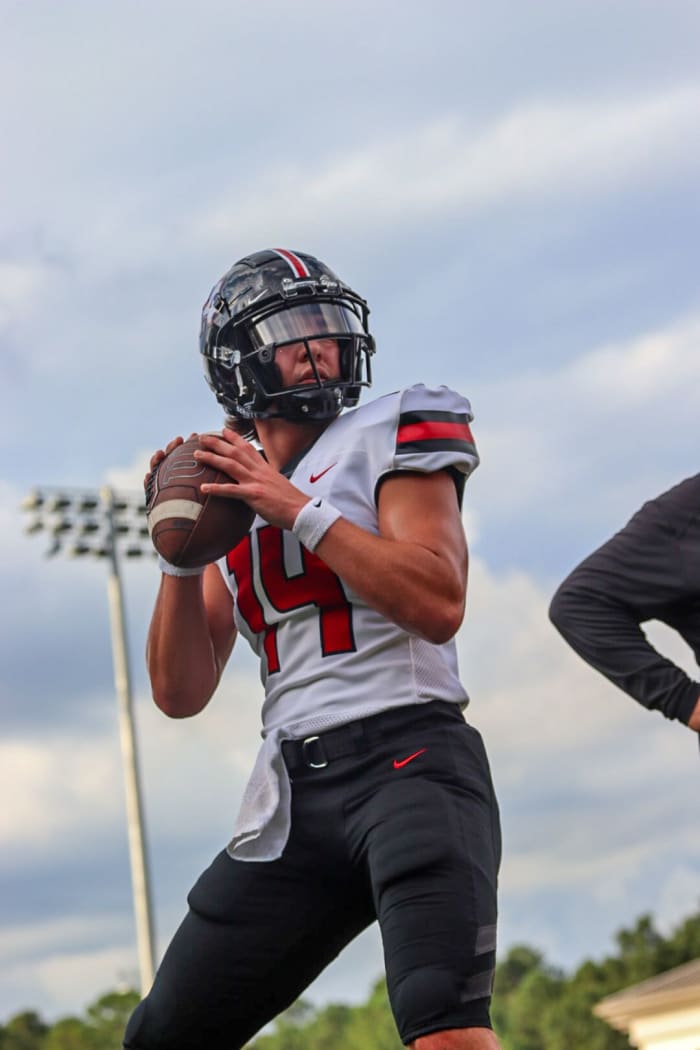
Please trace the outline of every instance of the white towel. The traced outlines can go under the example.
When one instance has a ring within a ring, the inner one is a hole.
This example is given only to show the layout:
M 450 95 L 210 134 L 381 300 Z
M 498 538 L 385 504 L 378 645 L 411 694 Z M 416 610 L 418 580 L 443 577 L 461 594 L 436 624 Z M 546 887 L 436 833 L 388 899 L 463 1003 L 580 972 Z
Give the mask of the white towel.
M 380 701 L 347 709 L 341 715 L 336 711 L 328 712 L 287 725 L 263 730 L 263 742 L 244 792 L 231 840 L 227 848 L 229 855 L 240 861 L 268 861 L 278 859 L 284 850 L 291 828 L 291 782 L 282 754 L 281 746 L 284 739 L 305 739 L 360 718 L 379 713 L 391 705 Z
M 281 751 L 281 741 L 289 736 L 281 729 L 277 729 L 266 737 L 258 753 L 254 767 L 245 789 L 228 852 L 235 859 L 246 861 L 267 861 L 274 860 L 281 856 L 289 835 L 291 824 L 291 787 L 288 773 Z

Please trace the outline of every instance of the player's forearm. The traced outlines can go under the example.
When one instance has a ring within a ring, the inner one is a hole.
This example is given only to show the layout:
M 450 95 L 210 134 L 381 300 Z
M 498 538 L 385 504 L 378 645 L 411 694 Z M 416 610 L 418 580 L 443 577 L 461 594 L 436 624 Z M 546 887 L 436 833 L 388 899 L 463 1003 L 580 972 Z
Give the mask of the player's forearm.
M 332 524 L 315 551 L 335 574 L 371 607 L 404 629 L 436 644 L 443 644 L 452 638 L 460 626 L 464 615 L 466 582 L 466 563 L 458 564 L 417 543 L 391 540 L 372 534 L 342 518 Z
M 672 662 L 657 652 L 649 642 L 631 610 L 612 596 L 578 582 L 573 574 L 560 587 L 550 604 L 550 619 L 569 644 L 584 660 L 645 707 L 660 710 L 665 716 L 688 724 L 696 706 L 700 687 Z
M 147 663 L 154 701 L 158 707 L 171 717 L 188 717 L 201 711 L 215 691 L 220 675 L 207 618 L 200 577 L 177 578 L 164 576 L 162 581 L 149 631 L 147 647 Z

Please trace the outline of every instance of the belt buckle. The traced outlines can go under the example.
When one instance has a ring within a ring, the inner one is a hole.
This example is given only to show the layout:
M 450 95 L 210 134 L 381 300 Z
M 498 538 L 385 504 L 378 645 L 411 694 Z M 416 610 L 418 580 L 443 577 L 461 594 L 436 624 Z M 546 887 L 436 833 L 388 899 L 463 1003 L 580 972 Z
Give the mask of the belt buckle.
M 323 754 L 323 746 L 318 735 L 306 738 L 302 742 L 302 756 L 305 763 L 308 767 L 315 769 L 325 768 L 328 764 L 328 760 L 324 757 L 323 762 L 315 762 L 311 761 L 307 754 L 307 747 L 312 744 L 318 741 L 321 749 L 321 753 Z

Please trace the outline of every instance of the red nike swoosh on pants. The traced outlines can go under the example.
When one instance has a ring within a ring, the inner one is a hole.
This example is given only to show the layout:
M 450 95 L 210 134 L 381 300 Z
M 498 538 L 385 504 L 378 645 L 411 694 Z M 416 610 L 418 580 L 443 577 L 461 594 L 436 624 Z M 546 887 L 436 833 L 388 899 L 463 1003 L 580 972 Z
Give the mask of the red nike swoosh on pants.
M 394 759 L 393 765 L 394 769 L 399 769 L 411 762 L 414 759 L 426 752 L 427 748 L 423 748 L 404 759 L 399 761 L 399 760 Z

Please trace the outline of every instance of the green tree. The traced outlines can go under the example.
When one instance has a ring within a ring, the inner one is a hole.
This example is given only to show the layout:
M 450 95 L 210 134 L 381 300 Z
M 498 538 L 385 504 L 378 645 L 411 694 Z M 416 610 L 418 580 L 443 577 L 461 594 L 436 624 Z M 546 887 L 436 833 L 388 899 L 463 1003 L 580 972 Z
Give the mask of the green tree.
M 655 928 L 650 916 L 642 915 L 631 929 L 622 929 L 615 935 L 618 952 L 600 962 L 585 961 L 562 988 L 561 996 L 547 1014 L 547 1029 L 543 1033 L 542 1050 L 569 1050 L 573 1037 L 588 1050 L 629 1050 L 630 1045 L 625 1035 L 615 1030 L 593 1014 L 593 1006 L 605 997 L 678 964 L 677 953 L 667 950 L 667 943 Z
M 2 1031 L 2 1041 L 0 1047 L 4 1050 L 42 1050 L 48 1028 L 36 1011 L 25 1011 L 16 1015 L 9 1020 Z
M 368 1046 L 375 1050 L 401 1050 L 402 1046 L 390 1006 L 385 978 L 382 978 L 375 982 L 367 1002 L 354 1010 L 347 1032 L 344 1045 L 345 1050 L 367 1050 Z
M 546 964 L 541 953 L 523 945 L 515 945 L 497 966 L 494 985 L 494 995 L 492 1009 L 492 1022 L 505 1050 L 542 1050 L 542 1033 L 546 1025 L 546 1013 L 558 999 L 565 981 L 562 972 Z
M 660 964 L 659 972 L 682 964 L 700 958 L 700 912 L 683 921 L 680 925 L 660 947 L 659 951 L 661 966 Z
M 315 1015 L 314 1007 L 307 1001 L 302 998 L 293 1003 L 290 1007 L 277 1017 L 273 1024 L 273 1032 L 256 1038 L 253 1042 L 247 1045 L 247 1050 L 303 1050 L 305 1043 L 305 1034 L 306 1026 L 311 1023 Z
M 73 1017 L 67 1017 L 56 1022 L 49 1031 L 42 1046 L 42 1050 L 92 1050 L 94 1044 L 93 1039 L 93 1034 L 81 1019 Z
M 500 996 L 507 996 L 517 988 L 527 974 L 534 970 L 541 969 L 545 963 L 541 953 L 525 945 L 515 945 L 509 951 L 505 959 L 497 963 L 494 986 L 494 994 Z
M 86 1024 L 92 1035 L 90 1050 L 113 1050 L 121 1046 L 125 1028 L 130 1015 L 141 998 L 135 990 L 109 992 L 99 998 L 87 1008 Z
M 294 1007 L 282 1014 L 275 1022 L 273 1032 L 256 1038 L 247 1050 L 347 1050 L 402 1050 L 402 1045 L 398 1035 L 388 1001 L 385 982 L 382 978 L 374 986 L 367 1003 L 353 1007 L 341 1004 L 330 1004 L 316 1012 L 302 1001 L 303 1008 L 299 1013 Z
M 542 1035 L 542 1050 L 571 1050 L 571 1046 L 584 1047 L 588 1050 L 629 1050 L 630 1045 L 624 1034 L 615 1031 L 592 1013 L 593 1006 L 604 997 L 623 986 L 614 981 L 616 987 L 612 987 L 605 965 L 585 962 L 563 986 L 561 996 L 549 1007 Z

